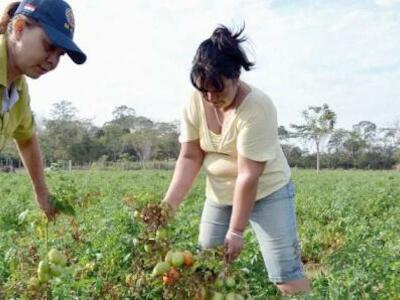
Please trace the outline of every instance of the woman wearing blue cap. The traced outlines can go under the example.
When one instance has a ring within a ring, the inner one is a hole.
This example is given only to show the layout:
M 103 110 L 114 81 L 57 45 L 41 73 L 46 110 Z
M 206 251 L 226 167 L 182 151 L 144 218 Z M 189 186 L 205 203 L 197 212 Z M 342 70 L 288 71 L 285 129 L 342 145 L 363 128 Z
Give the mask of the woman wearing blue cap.
M 73 36 L 75 24 L 73 14 L 69 5 L 61 0 L 27 0 L 20 2 L 13 2 L 6 9 L 0 21 L 0 134 L 0 152 L 8 138 L 15 139 L 20 155 L 31 178 L 39 205 L 49 219 L 53 219 L 58 211 L 51 204 L 43 173 L 43 165 L 37 137 L 35 131 L 35 124 L 30 105 L 30 99 L 25 75 L 33 79 L 37 78 L 55 69 L 61 56 L 67 53 L 75 63 L 80 64 L 85 62 L 86 56 L 73 41 Z

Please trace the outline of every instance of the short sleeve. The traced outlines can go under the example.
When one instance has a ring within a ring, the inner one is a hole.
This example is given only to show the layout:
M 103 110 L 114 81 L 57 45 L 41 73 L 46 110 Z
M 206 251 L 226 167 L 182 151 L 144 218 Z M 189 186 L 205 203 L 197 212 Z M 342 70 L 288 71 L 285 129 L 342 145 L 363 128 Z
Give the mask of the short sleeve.
M 19 123 L 17 127 L 14 131 L 12 135 L 14 139 L 19 140 L 25 140 L 30 138 L 35 134 L 36 128 L 34 118 L 32 111 L 30 107 L 30 98 L 26 81 L 23 79 L 21 92 L 19 101 L 23 101 L 25 105 L 23 107 L 19 113 L 21 114 Z
M 200 129 L 199 120 L 199 109 L 196 101 L 197 99 L 194 93 L 191 98 L 189 103 L 186 105 L 182 111 L 180 131 L 179 142 L 181 143 L 193 141 L 199 139 L 199 127 Z
M 243 117 L 238 123 L 238 127 L 237 148 L 238 154 L 249 159 L 262 162 L 266 161 L 270 161 L 276 158 L 279 147 L 279 141 L 277 125 L 277 115 L 276 110 L 272 102 L 269 98 L 265 98 L 266 101 L 257 101 Z

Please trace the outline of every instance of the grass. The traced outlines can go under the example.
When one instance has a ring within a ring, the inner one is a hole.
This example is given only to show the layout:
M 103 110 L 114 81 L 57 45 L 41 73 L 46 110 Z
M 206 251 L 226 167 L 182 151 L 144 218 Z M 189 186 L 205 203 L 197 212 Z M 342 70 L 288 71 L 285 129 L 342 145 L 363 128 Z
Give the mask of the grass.
M 400 173 L 393 171 L 321 171 L 318 177 L 312 170 L 293 170 L 293 180 L 296 186 L 296 198 L 298 229 L 302 245 L 302 254 L 308 276 L 312 279 L 313 291 L 306 299 L 397 299 L 400 294 L 399 280 L 400 276 Z M 56 193 L 73 202 L 77 213 L 74 219 L 62 215 L 56 223 L 49 226 L 49 246 L 65 250 L 74 266 L 74 280 L 65 281 L 51 287 L 48 296 L 54 299 L 131 299 L 123 278 L 131 271 L 132 240 L 141 232 L 132 217 L 132 211 L 121 201 L 124 197 L 133 196 L 144 201 L 156 201 L 161 200 L 172 176 L 172 171 L 78 171 L 70 173 L 54 172 L 48 174 L 48 183 Z M 0 212 L 0 298 L 25 298 L 28 279 L 35 275 L 38 260 L 44 257 L 47 251 L 38 209 L 35 205 L 29 179 L 23 174 L 0 174 L 1 207 Z M 173 236 L 171 242 L 178 247 L 196 249 L 198 227 L 204 196 L 204 176 L 202 175 L 183 204 L 172 224 Z M 274 286 L 268 280 L 256 242 L 250 230 L 246 233 L 246 247 L 235 264 L 243 270 L 254 299 L 282 299 Z M 157 291 L 149 291 L 148 299 L 156 299 Z

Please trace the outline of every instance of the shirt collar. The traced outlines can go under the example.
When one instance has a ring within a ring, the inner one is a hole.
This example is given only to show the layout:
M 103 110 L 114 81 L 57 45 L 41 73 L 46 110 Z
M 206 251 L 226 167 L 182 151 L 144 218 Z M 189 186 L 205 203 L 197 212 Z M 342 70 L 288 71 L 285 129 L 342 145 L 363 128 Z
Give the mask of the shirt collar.
M 7 63 L 8 59 L 7 54 L 7 47 L 6 38 L 5 34 L 0 34 L 0 83 L 3 87 L 7 87 Z M 23 79 L 22 81 L 23 76 L 20 76 L 19 78 L 14 81 L 15 86 L 19 92 L 21 90 L 23 86 Z

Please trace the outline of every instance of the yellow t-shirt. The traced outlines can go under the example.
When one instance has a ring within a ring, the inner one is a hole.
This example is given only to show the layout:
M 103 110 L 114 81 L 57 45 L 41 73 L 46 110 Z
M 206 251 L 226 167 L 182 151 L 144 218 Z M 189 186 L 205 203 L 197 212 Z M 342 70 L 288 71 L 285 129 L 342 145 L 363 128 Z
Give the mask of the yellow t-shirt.
M 5 36 L 0 34 L 0 152 L 6 140 L 13 138 L 17 140 L 23 140 L 32 137 L 35 132 L 35 124 L 32 112 L 30 106 L 30 100 L 27 83 L 23 75 L 14 82 L 14 83 L 19 95 L 17 102 L 13 105 L 9 111 L 2 113 L 3 101 L 2 97 L 5 89 L 7 88 L 7 52 Z
M 225 122 L 220 135 L 216 134 L 208 129 L 204 107 L 201 93 L 197 91 L 193 93 L 189 103 L 184 107 L 181 125 L 181 131 L 179 139 L 180 143 L 199 140 L 201 149 L 205 152 L 203 166 L 207 174 L 206 183 L 206 197 L 222 204 L 232 204 L 235 184 L 238 173 L 237 166 L 237 158 L 238 154 L 251 160 L 267 162 L 263 173 L 259 180 L 256 198 L 257 201 L 272 193 L 287 184 L 290 179 L 290 169 L 279 142 L 276 109 L 269 97 L 257 88 L 251 86 L 251 91 L 237 109 L 233 111 Z

